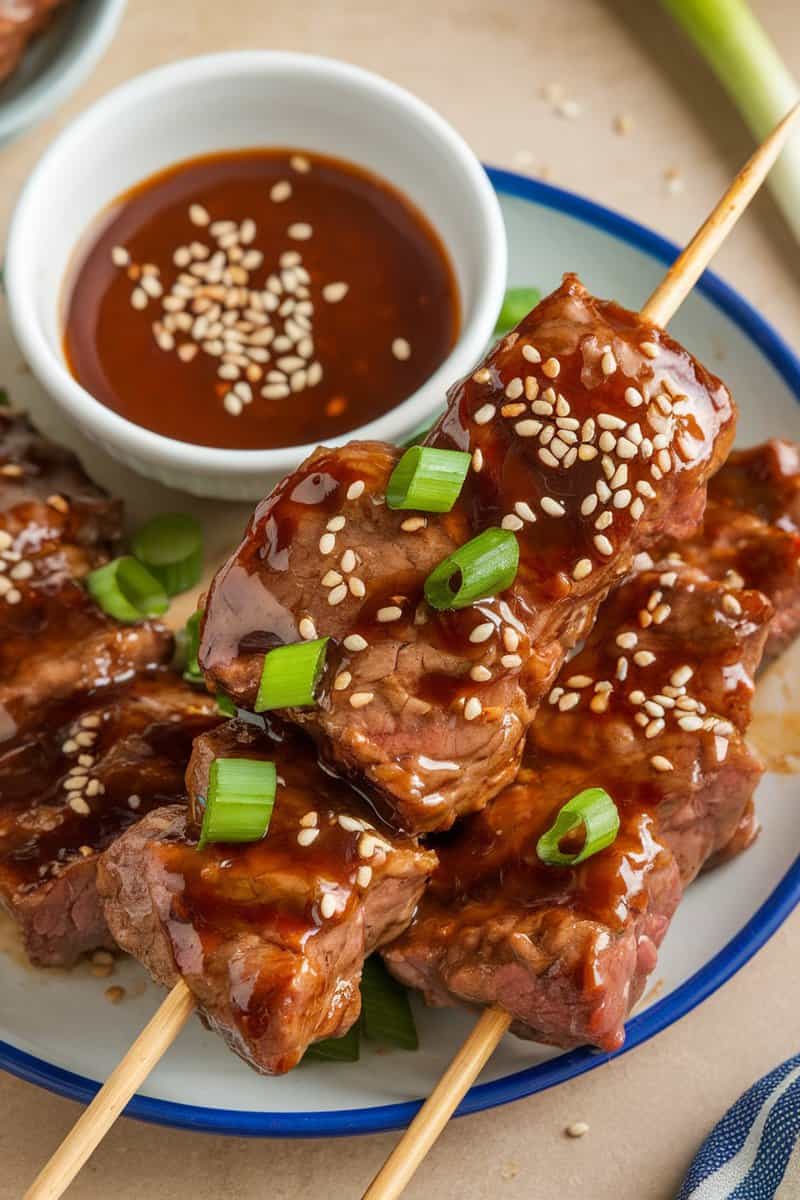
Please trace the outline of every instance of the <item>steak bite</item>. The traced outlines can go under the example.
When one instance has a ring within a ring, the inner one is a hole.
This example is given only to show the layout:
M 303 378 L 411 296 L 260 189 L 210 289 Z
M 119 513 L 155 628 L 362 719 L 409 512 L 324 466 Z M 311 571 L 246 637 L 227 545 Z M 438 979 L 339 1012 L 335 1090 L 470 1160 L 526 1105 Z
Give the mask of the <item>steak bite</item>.
M 372 823 L 367 809 L 347 787 L 320 770 L 312 749 L 298 734 L 272 739 L 237 720 L 197 739 L 187 778 L 194 803 L 206 793 L 210 764 L 218 757 L 268 758 L 277 765 L 278 789 L 270 827 L 264 839 L 252 844 L 210 845 L 198 853 L 196 829 L 186 808 L 171 806 L 152 813 L 117 840 L 100 860 L 99 885 L 108 924 L 119 946 L 142 961 L 157 981 L 171 987 L 181 976 L 193 992 L 205 1023 L 222 1035 L 231 1048 L 260 1072 L 279 1075 L 295 1066 L 311 1042 L 345 1033 L 360 1016 L 359 982 L 364 957 L 405 928 L 437 859 L 433 853 Z
M 90 482 L 74 455 L 38 435 L 24 417 L 0 413 L 0 745 L 6 739 L 44 722 L 46 708 L 78 693 L 85 694 L 130 676 L 131 672 L 166 662 L 172 654 L 172 636 L 163 625 L 147 621 L 134 625 L 121 625 L 101 611 L 87 593 L 79 579 L 115 554 L 121 534 L 122 512 L 120 501 L 112 500 Z
M 735 451 L 711 481 L 703 528 L 689 543 L 675 542 L 668 548 L 704 570 L 715 579 L 728 579 L 731 583 L 761 590 L 774 604 L 776 611 L 764 654 L 768 661 L 784 651 L 800 630 L 800 449 L 796 444 L 776 439 L 742 451 Z
M 213 700 L 189 688 L 170 671 L 163 669 L 138 677 L 123 686 L 100 689 L 91 696 L 77 696 L 50 708 L 46 724 L 0 746 L 0 901 L 19 923 L 30 959 L 40 965 L 69 965 L 89 949 L 115 945 L 107 930 L 95 885 L 98 855 L 124 830 L 154 807 L 185 799 L 184 776 L 194 738 L 219 721 Z
M 308 729 L 324 762 L 364 791 L 391 823 L 411 831 L 446 830 L 457 816 L 480 808 L 516 775 L 528 725 L 570 646 L 585 635 L 604 596 L 628 571 L 635 554 L 666 534 L 687 533 L 701 516 L 707 479 L 725 458 L 733 432 L 733 404 L 725 388 L 672 339 L 614 303 L 594 299 L 572 275 L 497 345 L 473 374 L 450 391 L 446 413 L 427 438 L 427 445 L 471 452 L 472 466 L 457 503 L 447 515 L 390 510 L 385 501 L 387 482 L 402 452 L 380 443 L 354 443 L 337 450 L 319 449 L 258 506 L 241 546 L 215 577 L 206 606 L 200 660 L 209 680 L 245 707 L 254 705 L 265 652 L 276 645 L 329 634 L 328 675 L 314 708 L 286 710 L 285 718 Z M 520 548 L 519 574 L 508 591 L 458 611 L 436 612 L 423 601 L 423 581 L 445 556 L 486 528 L 500 526 L 516 534 Z
M 670 562 L 662 569 L 646 570 L 621 587 L 606 605 L 584 649 L 565 666 L 533 726 L 520 778 L 439 848 L 440 864 L 410 928 L 383 953 L 388 966 L 401 982 L 421 988 L 430 1004 L 498 1004 L 511 1014 L 517 1034 L 568 1048 L 587 1042 L 611 1051 L 623 1044 L 625 1017 L 642 992 L 682 890 L 710 858 L 744 846 L 752 837 L 751 798 L 763 767 L 744 741 L 757 669 L 773 610 L 763 595 L 711 581 L 698 570 Z M 614 844 L 575 867 L 546 866 L 537 855 L 537 842 L 569 799 L 584 789 L 600 786 L 613 797 L 620 815 L 620 830 Z

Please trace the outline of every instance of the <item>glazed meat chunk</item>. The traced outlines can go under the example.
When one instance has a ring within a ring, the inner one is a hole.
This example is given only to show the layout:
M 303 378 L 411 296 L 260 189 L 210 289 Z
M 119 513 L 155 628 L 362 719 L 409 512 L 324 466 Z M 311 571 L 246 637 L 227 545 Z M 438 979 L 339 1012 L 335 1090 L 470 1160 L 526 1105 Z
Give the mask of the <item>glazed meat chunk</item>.
M 278 790 L 268 834 L 258 843 L 197 847 L 197 830 L 185 808 L 172 806 L 155 811 L 115 842 L 101 860 L 99 883 L 108 924 L 118 944 L 143 962 L 156 980 L 170 987 L 182 976 L 194 994 L 204 1021 L 222 1035 L 231 1048 L 259 1071 L 276 1075 L 294 1067 L 312 1041 L 343 1035 L 360 1016 L 360 973 L 366 955 L 399 933 L 409 921 L 437 859 L 413 841 L 375 826 L 366 807 L 343 785 L 321 771 L 311 748 L 298 734 L 272 739 L 239 722 L 233 722 L 196 741 L 188 778 L 195 805 L 205 795 L 211 762 L 220 757 L 267 758 L 277 764 Z
M 430 446 L 471 452 L 471 469 L 453 511 L 439 515 L 390 510 L 386 502 L 387 481 L 402 452 L 382 444 L 356 442 L 337 450 L 318 450 L 260 504 L 238 549 L 215 577 L 206 606 L 200 658 L 210 683 L 227 691 L 241 707 L 253 706 L 265 652 L 275 645 L 329 635 L 328 672 L 315 708 L 287 710 L 284 717 L 311 733 L 324 763 L 359 787 L 394 826 L 414 832 L 447 829 L 459 815 L 479 809 L 515 776 L 529 725 L 568 648 L 590 629 L 598 605 L 629 570 L 634 556 L 667 533 L 678 537 L 691 529 L 702 514 L 706 481 L 728 452 L 733 430 L 733 405 L 727 390 L 672 339 L 614 303 L 594 299 L 572 275 L 497 345 L 473 374 L 450 391 L 446 414 L 426 439 Z M 445 556 L 487 528 L 501 526 L 519 539 L 520 568 L 509 590 L 457 611 L 436 612 L 423 599 L 424 579 Z
M 52 19 L 55 12 L 69 0 L 0 0 L 0 85 L 4 82 L 17 68 L 32 39 L 44 29 Z
M 79 695 L 49 709 L 47 722 L 0 746 L 0 901 L 20 925 L 29 958 L 39 965 L 68 965 L 91 948 L 115 946 L 106 927 L 95 884 L 98 856 L 116 837 L 154 807 L 185 800 L 184 777 L 194 738 L 220 721 L 213 700 L 189 688 L 168 669 L 141 675 L 123 686 L 100 689 L 92 696 Z
M 512 1016 L 514 1032 L 566 1048 L 588 1042 L 606 1050 L 618 1049 L 624 1039 L 624 1022 L 656 963 L 657 949 L 686 884 L 713 855 L 723 853 L 734 839 L 740 849 L 753 834 L 750 801 L 763 767 L 744 740 L 757 668 L 773 610 L 763 595 L 714 582 L 695 569 L 670 562 L 635 576 L 607 603 L 585 648 L 565 666 L 533 726 L 520 778 L 439 847 L 440 864 L 412 925 L 383 955 L 390 969 L 403 983 L 421 988 L 430 1004 L 500 1005 Z M 545 865 L 537 855 L 537 842 L 569 799 L 588 787 L 605 787 L 620 811 L 620 831 L 613 844 L 575 867 Z

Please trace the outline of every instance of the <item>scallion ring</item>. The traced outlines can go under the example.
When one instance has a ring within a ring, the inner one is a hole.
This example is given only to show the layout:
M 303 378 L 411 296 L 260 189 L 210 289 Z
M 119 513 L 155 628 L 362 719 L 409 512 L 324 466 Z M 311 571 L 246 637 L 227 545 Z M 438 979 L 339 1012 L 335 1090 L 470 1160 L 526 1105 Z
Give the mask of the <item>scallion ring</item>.
M 168 609 L 169 600 L 160 582 L 133 556 L 122 556 L 89 573 L 86 577 L 86 586 L 89 593 L 104 612 L 120 621 L 129 623 L 161 615 Z
M 461 609 L 478 600 L 502 592 L 512 584 L 516 576 L 519 563 L 519 544 L 513 532 L 497 528 L 491 528 L 484 531 L 448 556 L 430 573 L 425 582 L 424 591 L 427 602 L 437 610 Z
M 277 647 L 268 652 L 265 657 L 255 707 L 256 712 L 293 707 L 307 707 L 315 704 L 315 691 L 324 666 L 329 637 Z
M 411 509 L 424 512 L 449 512 L 457 500 L 470 466 L 471 456 L 466 452 L 415 445 L 406 450 L 392 472 L 386 490 L 387 506 L 392 509 Z
M 219 758 L 211 764 L 208 787 L 198 849 L 203 850 L 207 843 L 255 842 L 264 837 L 269 826 L 275 799 L 277 784 L 276 766 L 273 762 L 243 758 Z
M 547 865 L 558 866 L 574 866 L 611 845 L 616 839 L 620 825 L 619 813 L 613 799 L 603 788 L 593 787 L 579 793 L 562 806 L 553 824 L 538 840 L 536 849 L 539 859 Z M 559 848 L 562 840 L 569 834 L 578 829 L 581 825 L 585 828 L 583 848 L 574 853 L 566 853 Z
M 139 529 L 132 538 L 132 549 L 134 554 L 162 584 L 168 595 L 173 596 L 190 589 L 198 583 L 202 572 L 203 550 L 203 537 L 200 525 L 193 517 L 183 513 L 165 513 L 154 517 Z

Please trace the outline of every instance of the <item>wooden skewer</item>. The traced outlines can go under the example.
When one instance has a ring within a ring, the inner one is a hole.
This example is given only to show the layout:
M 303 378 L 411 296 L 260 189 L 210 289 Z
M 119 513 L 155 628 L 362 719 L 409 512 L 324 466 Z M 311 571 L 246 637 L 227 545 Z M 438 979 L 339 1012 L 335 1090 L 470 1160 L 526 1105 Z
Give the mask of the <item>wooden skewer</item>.
M 63 1194 L 137 1090 L 178 1035 L 194 1009 L 194 998 L 182 978 L 173 988 L 62 1143 L 25 1194 L 24 1200 L 55 1200 Z
M 511 1024 L 511 1016 L 497 1006 L 485 1011 L 426 1101 L 364 1194 L 362 1200 L 397 1200 Z M 758 190 L 784 146 L 800 108 L 798 103 L 786 115 L 746 163 L 707 219 L 674 263 L 640 311 L 643 322 L 663 327 L 667 325 Z
M 194 1000 L 185 982 L 178 982 L 25 1195 L 25 1200 L 54 1200 L 61 1196 L 139 1087 L 180 1032 L 194 1008 Z M 399 1196 L 465 1094 L 507 1030 L 511 1017 L 498 1007 L 485 1012 L 366 1193 L 363 1200 L 392 1200 Z M 800 103 L 791 110 L 742 169 L 716 208 L 665 276 L 640 313 L 645 321 L 664 326 L 678 308 L 765 178 L 787 138 L 791 124 L 800 110 Z

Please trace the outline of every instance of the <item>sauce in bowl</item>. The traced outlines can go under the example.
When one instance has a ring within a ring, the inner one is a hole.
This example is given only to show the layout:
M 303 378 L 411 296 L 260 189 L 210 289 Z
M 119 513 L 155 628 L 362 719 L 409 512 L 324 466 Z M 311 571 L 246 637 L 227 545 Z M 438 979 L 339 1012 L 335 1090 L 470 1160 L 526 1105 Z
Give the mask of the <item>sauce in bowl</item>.
M 195 158 L 147 179 L 116 200 L 76 264 L 68 285 L 64 347 L 71 374 L 100 402 L 140 426 L 181 441 L 223 448 L 266 449 L 326 440 L 370 422 L 411 395 L 447 357 L 457 338 L 459 323 L 458 291 L 446 250 L 424 216 L 392 186 L 348 162 L 289 150 L 248 150 Z

